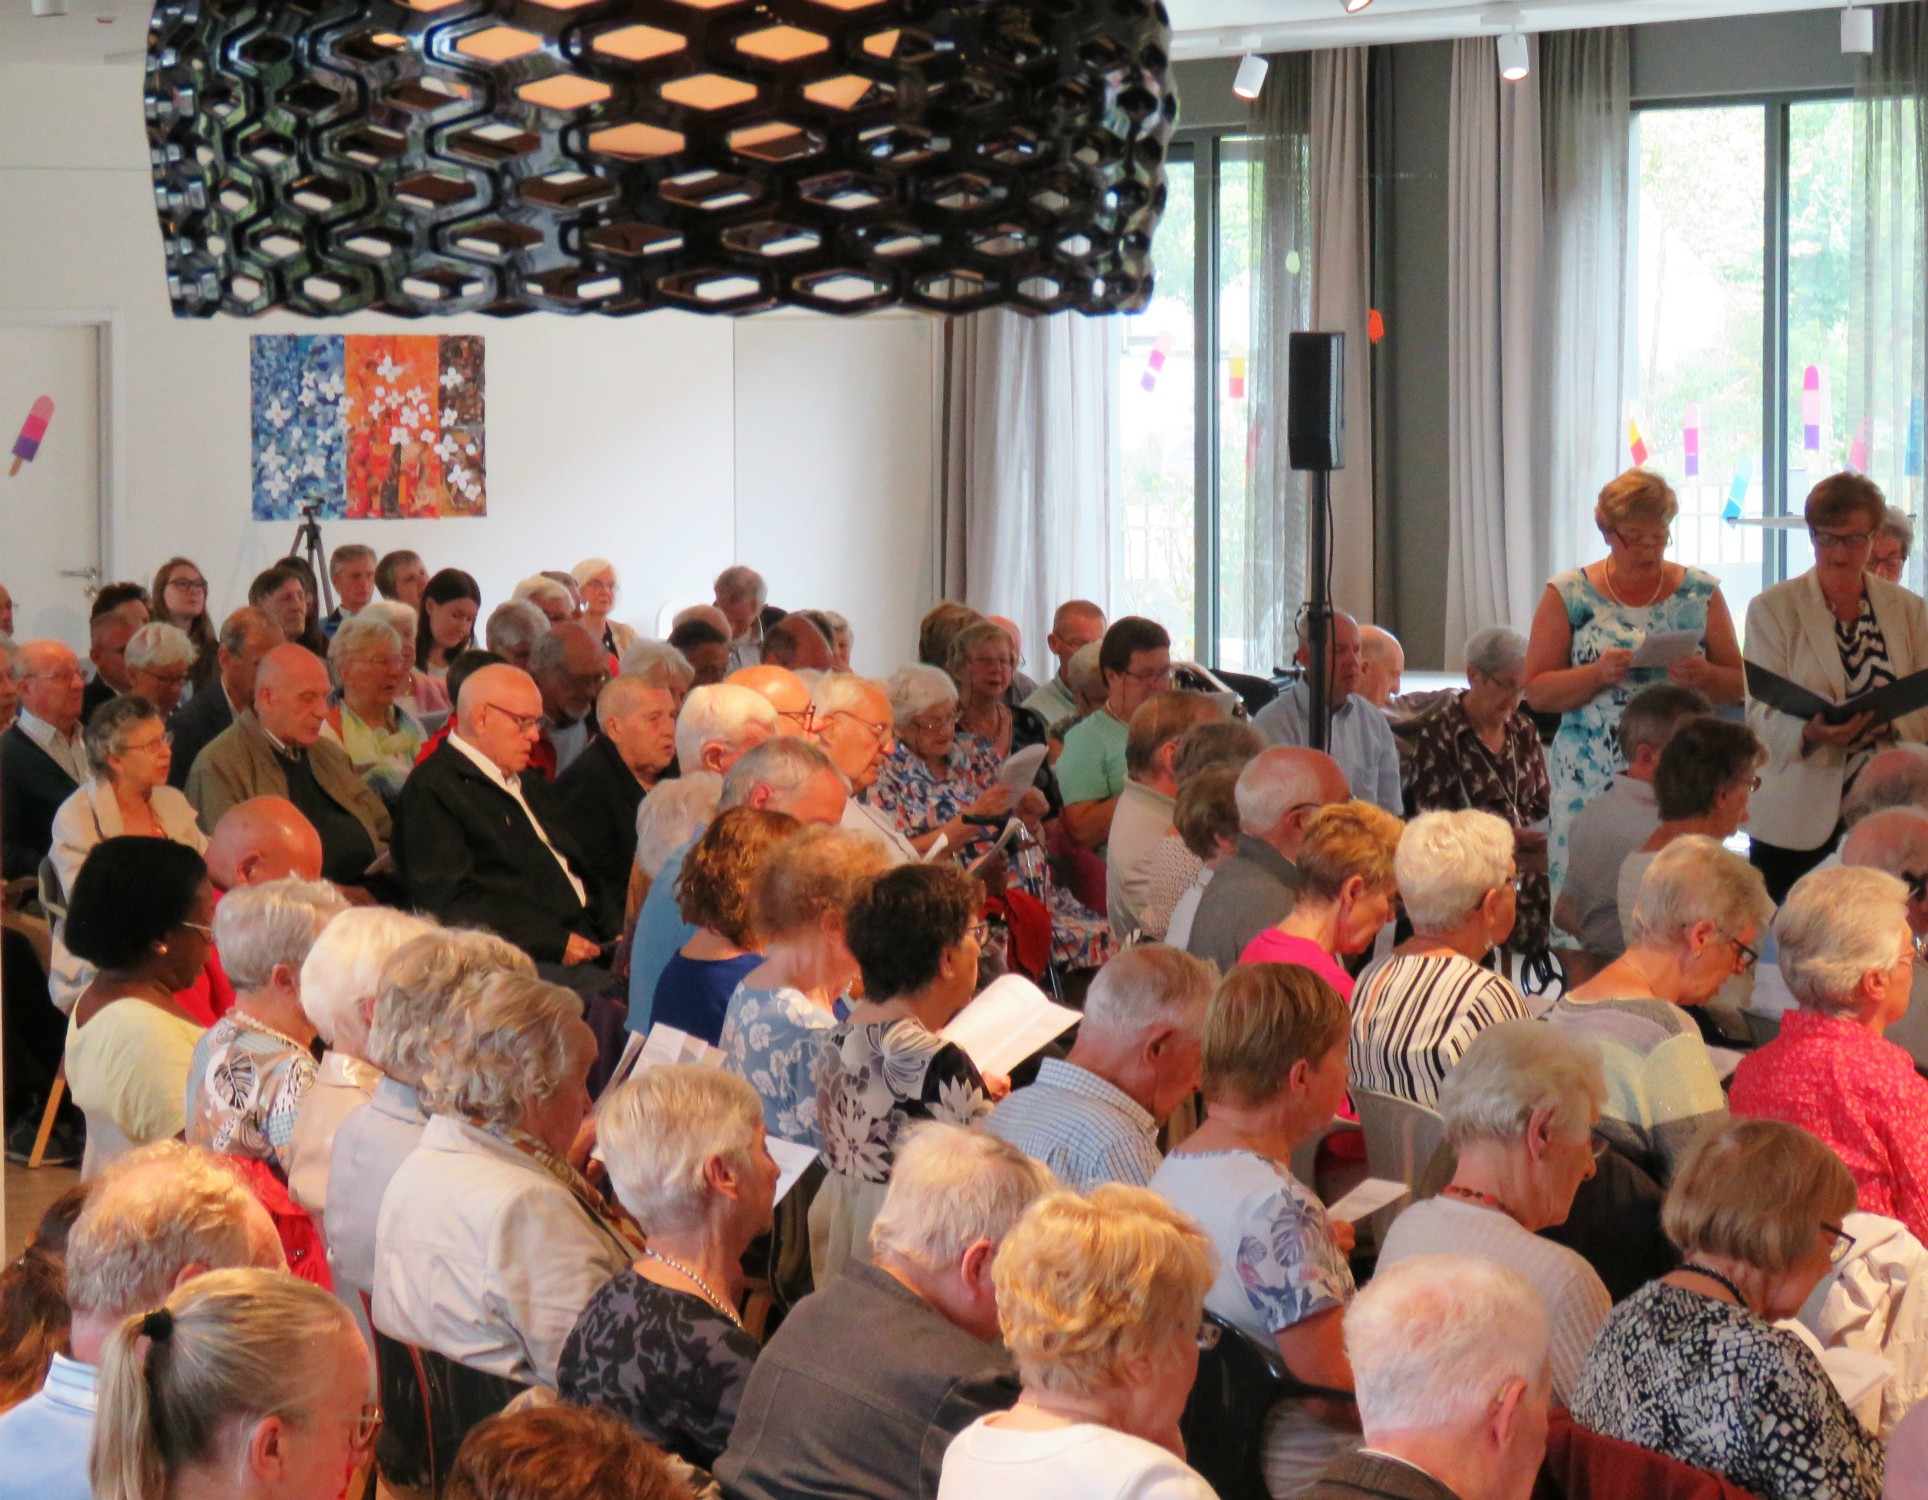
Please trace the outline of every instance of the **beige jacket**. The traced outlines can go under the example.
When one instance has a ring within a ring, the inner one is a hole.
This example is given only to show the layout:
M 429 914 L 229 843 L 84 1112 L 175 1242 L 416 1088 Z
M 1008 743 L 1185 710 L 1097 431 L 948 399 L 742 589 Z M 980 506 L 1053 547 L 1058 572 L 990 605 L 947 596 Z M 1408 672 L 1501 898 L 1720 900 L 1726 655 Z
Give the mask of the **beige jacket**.
M 1799 851 L 1818 848 L 1831 837 L 1839 818 L 1848 755 L 1841 747 L 1819 746 L 1803 756 L 1801 736 L 1805 721 L 1749 697 L 1746 718 L 1767 749 L 1760 790 L 1752 796 L 1748 832 L 1770 844 Z M 1744 658 L 1837 704 L 1846 696 L 1846 677 L 1836 642 L 1835 621 L 1812 570 L 1762 592 L 1748 607 Z M 1928 668 L 1928 608 L 1920 596 L 1869 574 L 1865 584 L 1897 679 Z M 1928 709 L 1898 719 L 1894 728 L 1902 741 L 1928 741 Z
M 186 782 L 186 795 L 210 835 L 229 807 L 258 796 L 288 797 L 287 777 L 272 743 L 251 711 L 243 713 L 197 755 Z M 375 846 L 378 857 L 387 850 L 392 825 L 390 815 L 377 794 L 360 779 L 340 745 L 321 739 L 309 749 L 310 760 L 317 785 L 363 824 Z

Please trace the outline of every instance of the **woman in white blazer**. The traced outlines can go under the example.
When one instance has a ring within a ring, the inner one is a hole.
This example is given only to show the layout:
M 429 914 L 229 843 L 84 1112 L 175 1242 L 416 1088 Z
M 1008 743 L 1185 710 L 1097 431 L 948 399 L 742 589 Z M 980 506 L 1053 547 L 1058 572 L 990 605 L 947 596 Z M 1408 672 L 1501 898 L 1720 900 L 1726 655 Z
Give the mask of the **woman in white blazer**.
M 1745 659 L 1836 704 L 1928 667 L 1928 608 L 1920 597 L 1867 571 L 1875 535 L 1886 517 L 1883 491 L 1864 476 L 1843 472 L 1820 481 L 1807 496 L 1805 515 L 1817 560 L 1813 569 L 1761 593 L 1747 611 Z M 1865 713 L 1837 726 L 1817 715 L 1804 719 L 1772 707 L 1749 693 L 1747 717 L 1768 753 L 1751 806 L 1752 863 L 1762 871 L 1770 894 L 1779 903 L 1797 878 L 1822 860 L 1836 843 L 1842 797 L 1873 753 L 1887 742 L 1928 740 L 1928 709 L 1877 727 Z

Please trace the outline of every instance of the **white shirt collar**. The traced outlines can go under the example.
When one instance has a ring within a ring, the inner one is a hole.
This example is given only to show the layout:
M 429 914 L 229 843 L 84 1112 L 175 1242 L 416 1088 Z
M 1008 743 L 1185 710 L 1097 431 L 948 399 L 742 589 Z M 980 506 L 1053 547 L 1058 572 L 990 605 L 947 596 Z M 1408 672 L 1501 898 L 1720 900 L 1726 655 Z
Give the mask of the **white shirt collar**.
M 550 852 L 573 889 L 579 901 L 586 907 L 588 903 L 586 886 L 560 850 L 556 848 L 542 822 L 529 805 L 521 789 L 519 776 L 510 776 L 478 749 L 461 737 L 459 733 L 451 730 L 447 742 L 467 758 L 494 784 L 517 802 L 538 838 Z
M 63 744 L 79 744 L 81 737 L 81 731 L 78 725 L 72 730 L 64 734 L 23 706 L 18 711 L 18 721 L 25 732 L 43 746 L 53 741 Z
M 463 738 L 458 732 L 451 730 L 447 738 L 448 743 L 467 758 L 495 784 L 503 790 L 519 797 L 520 777 L 505 772 L 481 750 Z

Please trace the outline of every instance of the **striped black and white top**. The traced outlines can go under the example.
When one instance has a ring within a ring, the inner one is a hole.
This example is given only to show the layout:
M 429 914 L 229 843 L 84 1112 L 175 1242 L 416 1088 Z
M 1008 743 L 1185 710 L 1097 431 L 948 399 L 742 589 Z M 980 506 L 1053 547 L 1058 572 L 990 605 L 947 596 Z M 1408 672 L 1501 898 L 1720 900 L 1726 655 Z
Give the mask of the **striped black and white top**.
M 1846 680 L 1845 701 L 1890 684 L 1896 680 L 1894 668 L 1870 598 L 1864 588 L 1856 617 L 1848 622 L 1835 621 L 1836 641 Z M 1844 774 L 1844 791 L 1851 787 L 1877 746 L 1865 744 L 1850 750 Z
M 1349 1064 L 1351 1086 L 1386 1093 L 1436 1109 L 1441 1080 L 1481 1030 L 1498 1022 L 1530 1016 L 1524 999 L 1510 980 L 1457 954 L 1395 955 L 1367 969 L 1358 980 L 1352 1006 Z

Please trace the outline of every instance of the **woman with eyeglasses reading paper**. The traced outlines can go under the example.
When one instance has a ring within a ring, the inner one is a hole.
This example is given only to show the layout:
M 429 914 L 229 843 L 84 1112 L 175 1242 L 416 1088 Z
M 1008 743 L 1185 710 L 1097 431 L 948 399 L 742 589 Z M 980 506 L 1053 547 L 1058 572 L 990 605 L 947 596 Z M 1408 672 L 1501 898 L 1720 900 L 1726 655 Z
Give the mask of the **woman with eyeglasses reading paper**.
M 1743 692 L 1742 659 L 1728 608 L 1712 573 L 1665 560 L 1671 524 L 1679 508 L 1672 488 L 1657 474 L 1637 467 L 1619 475 L 1600 492 L 1594 519 L 1609 549 L 1607 558 L 1552 578 L 1535 614 L 1524 672 L 1525 700 L 1534 712 L 1564 716 L 1551 753 L 1550 883 L 1556 894 L 1565 875 L 1567 832 L 1572 819 L 1622 769 L 1616 730 L 1621 712 L 1638 690 L 1665 679 L 1696 690 L 1718 705 L 1738 701 Z M 1699 633 L 1699 648 L 1662 666 L 1635 667 L 1635 654 L 1650 636 L 1688 631 Z
M 1883 493 L 1871 480 L 1850 472 L 1824 478 L 1807 496 L 1805 516 L 1816 560 L 1811 570 L 1761 593 L 1748 608 L 1747 664 L 1832 704 L 1842 704 L 1928 668 L 1928 608 L 1920 597 L 1868 571 L 1874 544 L 1888 512 Z M 1750 693 L 1747 719 L 1767 748 L 1762 790 L 1754 801 L 1751 857 L 1777 901 L 1834 847 L 1840 830 L 1840 803 L 1874 753 L 1888 742 L 1928 740 L 1928 709 L 1885 720 L 1863 711 L 1834 724 L 1821 714 L 1799 714 L 1765 700 L 1773 684 L 1764 678 Z

